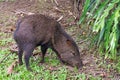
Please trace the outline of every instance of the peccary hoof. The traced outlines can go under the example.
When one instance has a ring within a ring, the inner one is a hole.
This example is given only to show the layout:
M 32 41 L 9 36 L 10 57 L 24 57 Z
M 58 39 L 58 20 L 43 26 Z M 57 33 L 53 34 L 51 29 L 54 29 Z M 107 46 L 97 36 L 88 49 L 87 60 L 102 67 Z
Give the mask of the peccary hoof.
M 29 67 L 27 67 L 27 70 L 32 72 L 33 70 Z
M 40 63 L 44 63 L 44 60 L 41 60 Z
M 23 65 L 23 62 L 19 62 L 19 65 Z

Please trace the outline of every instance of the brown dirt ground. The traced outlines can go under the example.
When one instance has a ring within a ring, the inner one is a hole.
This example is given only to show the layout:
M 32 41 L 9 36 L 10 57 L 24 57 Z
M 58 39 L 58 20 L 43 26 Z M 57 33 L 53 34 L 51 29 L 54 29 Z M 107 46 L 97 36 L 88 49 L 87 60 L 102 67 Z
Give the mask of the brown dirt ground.
M 53 0 L 14 0 L 16 1 L 12 1 L 0 2 L 0 31 L 7 32 L 8 32 L 9 35 L 11 35 L 14 29 L 14 25 L 16 20 L 20 17 L 23 16 L 23 12 L 24 14 L 35 13 L 39 13 L 43 14 L 48 15 L 56 19 L 56 20 L 60 18 L 60 17 L 64 17 L 59 21 L 63 27 L 67 30 L 70 35 L 71 35 L 76 39 L 78 33 L 82 36 L 87 35 L 87 31 L 88 29 L 86 27 L 84 28 L 81 27 L 76 24 L 74 16 L 72 12 L 72 4 L 68 1 L 70 0 L 56 0 L 58 1 L 58 5 L 57 6 Z M 77 42 L 77 43 L 81 43 L 79 45 L 81 54 L 84 64 L 83 70 L 82 68 L 79 72 L 80 73 L 84 73 L 88 75 L 90 74 L 94 76 L 99 76 L 103 77 L 104 80 L 110 80 L 110 78 L 108 78 L 110 75 L 110 71 L 108 71 L 104 68 L 99 65 L 101 60 L 94 54 L 93 50 L 89 50 L 89 41 L 86 41 L 82 43 L 80 42 L 86 39 L 84 38 L 76 40 Z M 70 69 L 72 68 L 67 67 Z M 2 38 L 1 36 L 0 38 Z M 81 29 L 78 29 L 79 28 Z

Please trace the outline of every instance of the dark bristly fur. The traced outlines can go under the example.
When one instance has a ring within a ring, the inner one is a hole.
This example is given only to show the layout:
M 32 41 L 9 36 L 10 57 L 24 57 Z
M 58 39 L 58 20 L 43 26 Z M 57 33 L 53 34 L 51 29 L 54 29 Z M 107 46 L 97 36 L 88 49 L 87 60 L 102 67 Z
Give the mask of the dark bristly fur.
M 24 58 L 27 70 L 31 70 L 29 66 L 29 58 L 30 58 L 35 47 L 40 46 L 41 46 L 42 55 L 42 59 L 41 62 L 44 62 L 44 57 L 46 52 L 48 48 L 50 48 L 54 51 L 55 51 L 57 55 L 60 60 L 61 61 L 72 66 L 74 66 L 78 67 L 78 68 L 82 66 L 82 62 L 80 58 L 80 54 L 77 46 L 73 39 L 68 35 L 57 21 L 51 18 L 45 16 L 41 14 L 38 14 L 34 15 L 30 15 L 22 18 L 17 21 L 16 25 L 16 29 L 14 33 L 14 38 L 18 46 L 18 51 L 19 63 L 20 65 L 23 64 L 22 59 L 23 51 L 24 53 Z

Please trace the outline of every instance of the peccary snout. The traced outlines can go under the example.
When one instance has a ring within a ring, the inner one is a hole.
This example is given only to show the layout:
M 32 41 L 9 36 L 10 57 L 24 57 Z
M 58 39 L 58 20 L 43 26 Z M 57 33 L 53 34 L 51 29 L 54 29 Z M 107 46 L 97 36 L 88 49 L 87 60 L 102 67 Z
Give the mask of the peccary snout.
M 73 39 L 68 35 L 57 21 L 49 17 L 45 16 L 41 14 L 34 14 L 36 15 L 32 15 L 26 16 L 20 19 L 16 22 L 16 29 L 14 33 L 14 38 L 18 46 L 18 53 L 19 63 L 20 65 L 23 64 L 22 59 L 23 51 L 24 53 L 24 58 L 27 70 L 31 70 L 30 66 L 29 65 L 29 60 L 35 47 L 40 46 L 41 46 L 42 55 L 42 59 L 41 62 L 44 62 L 44 57 L 48 48 L 50 48 L 54 51 L 55 51 L 57 55 L 61 61 L 69 64 L 73 66 L 77 66 L 79 68 L 81 65 L 82 67 L 82 60 L 80 58 L 80 54 L 77 46 Z

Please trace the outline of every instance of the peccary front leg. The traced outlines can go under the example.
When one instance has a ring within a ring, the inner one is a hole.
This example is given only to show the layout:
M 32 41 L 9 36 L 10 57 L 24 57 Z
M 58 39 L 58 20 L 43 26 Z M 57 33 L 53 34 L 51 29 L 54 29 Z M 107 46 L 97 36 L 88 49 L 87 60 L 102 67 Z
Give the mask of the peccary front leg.
M 47 45 L 43 45 L 41 46 L 42 56 L 42 61 L 41 59 L 40 63 L 44 63 L 44 57 L 48 48 L 48 46 Z
M 24 57 L 27 70 L 32 71 L 32 69 L 31 69 L 29 64 L 29 60 L 32 55 L 32 53 L 35 47 L 31 44 L 30 44 L 26 46 L 25 49 L 25 56 Z

